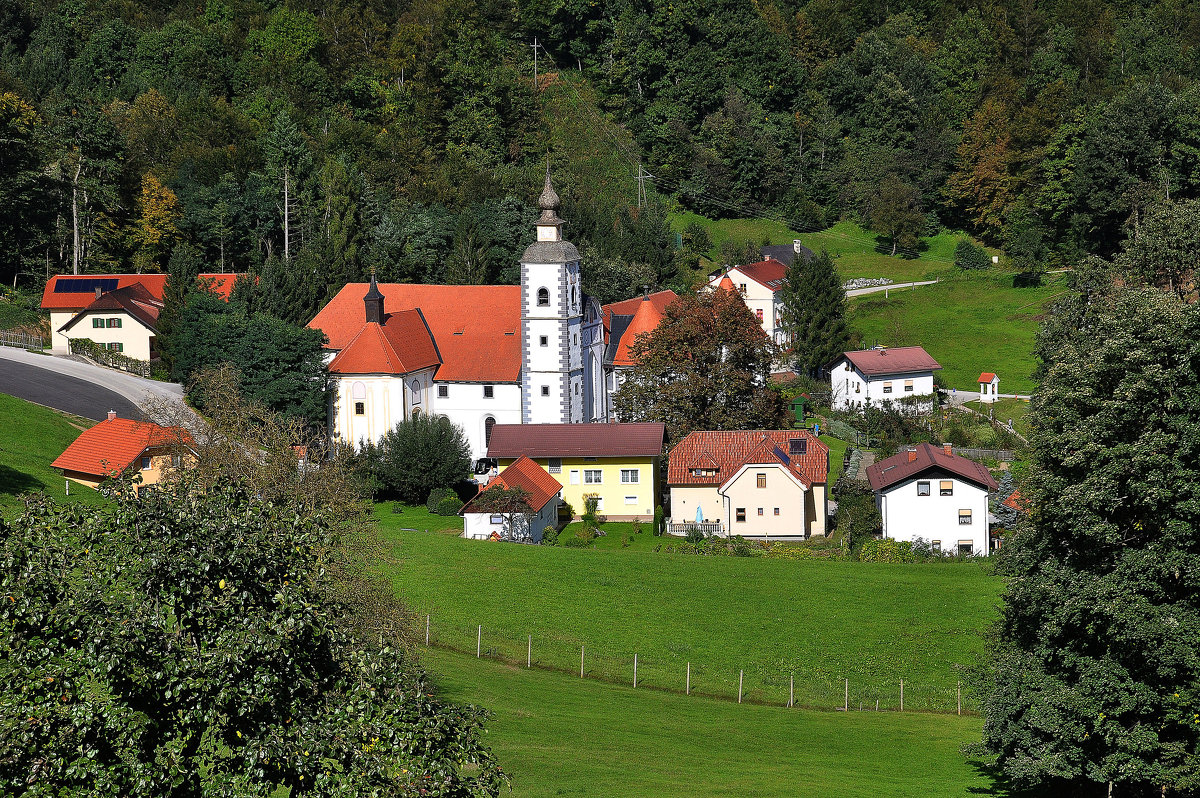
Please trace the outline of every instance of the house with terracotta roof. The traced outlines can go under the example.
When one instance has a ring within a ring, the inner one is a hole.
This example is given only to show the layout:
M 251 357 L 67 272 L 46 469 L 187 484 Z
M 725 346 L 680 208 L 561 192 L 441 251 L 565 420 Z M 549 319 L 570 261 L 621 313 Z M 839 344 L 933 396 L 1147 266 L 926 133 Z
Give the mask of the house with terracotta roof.
M 464 537 L 472 539 L 486 539 L 533 543 L 540 543 L 546 527 L 552 527 L 557 523 L 561 494 L 561 485 L 548 473 L 529 457 L 521 456 L 491 480 L 483 491 L 464 506 L 461 512 L 464 518 Z M 486 504 L 486 494 L 494 490 L 509 490 L 519 488 L 528 494 L 526 511 L 504 511 Z
M 735 289 L 755 315 L 768 337 L 780 344 L 785 343 L 787 337 L 783 327 L 783 305 L 780 293 L 786 282 L 787 266 L 779 260 L 770 258 L 756 263 L 734 266 L 710 276 L 707 286 L 710 291 L 725 284 Z
M 614 521 L 653 520 L 655 507 L 659 504 L 660 466 L 666 440 L 666 429 L 663 423 L 642 422 L 638 423 L 496 425 L 487 454 L 505 468 L 523 457 L 534 461 L 562 486 L 562 498 L 572 506 L 575 516 L 582 515 L 586 496 L 597 496 L 597 511 Z
M 909 407 L 915 412 L 930 412 L 936 403 L 933 372 L 942 368 L 921 346 L 890 348 L 881 347 L 844 353 L 826 367 L 831 381 L 832 409 L 837 410 L 851 410 L 860 409 L 869 404 L 879 406 L 891 403 L 898 407 Z
M 921 539 L 929 542 L 935 551 L 973 555 L 988 555 L 991 545 L 988 515 L 990 493 L 999 486 L 984 465 L 953 453 L 950 444 L 941 447 L 924 443 L 868 466 L 866 474 L 882 517 L 883 537 L 912 542 Z
M 156 344 L 157 321 L 162 308 L 167 279 L 166 274 L 109 274 L 84 276 L 55 275 L 48 280 L 44 290 L 41 308 L 50 312 L 52 352 L 68 352 L 70 339 L 90 339 L 104 348 L 139 360 L 150 361 L 158 356 Z M 238 274 L 203 274 L 197 279 L 227 300 Z
M 980 375 L 978 382 L 980 387 L 980 403 L 994 403 L 999 397 L 998 390 L 999 378 L 995 373 L 985 372 Z
M 768 540 L 793 540 L 824 536 L 827 531 L 829 448 L 807 430 L 751 430 L 747 431 L 692 431 L 670 451 L 667 480 L 670 497 L 670 532 L 683 535 L 691 527 L 712 535 L 753 537 Z
M 94 488 L 111 477 L 131 473 L 140 479 L 136 489 L 156 484 L 170 471 L 195 461 L 194 439 L 186 429 L 118 418 L 115 412 L 110 411 L 106 419 L 83 432 L 51 465 L 61 470 L 66 479 Z

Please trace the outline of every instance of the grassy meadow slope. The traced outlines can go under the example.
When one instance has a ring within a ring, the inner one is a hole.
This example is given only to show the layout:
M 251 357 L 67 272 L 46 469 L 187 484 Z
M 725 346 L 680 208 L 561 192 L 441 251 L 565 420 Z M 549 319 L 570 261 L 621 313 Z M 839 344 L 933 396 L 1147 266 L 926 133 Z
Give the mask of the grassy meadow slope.
M 982 371 L 998 373 L 1002 393 L 1029 393 L 1036 387 L 1031 376 L 1036 366 L 1033 350 L 1039 321 L 1053 299 L 1067 290 L 1065 276 L 1051 275 L 1037 288 L 1012 288 L 1012 274 L 987 271 L 979 273 L 955 273 L 937 284 L 892 292 L 886 297 L 881 293 L 851 299 L 848 313 L 851 329 L 861 333 L 864 345 L 883 344 L 891 346 L 922 345 L 943 367 L 941 374 L 947 386 L 963 391 L 978 391 L 977 378 Z
M 973 794 L 993 794 L 993 786 L 980 767 L 959 753 L 962 744 L 979 738 L 981 722 L 978 718 L 911 713 L 821 712 L 726 702 L 599 683 L 567 675 L 523 668 L 438 649 L 422 651 L 423 661 L 434 673 L 441 695 L 451 700 L 482 705 L 492 711 L 486 740 L 512 780 L 513 795 L 522 798 L 563 795 L 614 796 L 811 796 L 815 798 L 916 796 L 935 798 Z
M 747 699 L 775 704 L 786 699 L 789 677 L 795 676 L 798 702 L 827 708 L 843 703 L 843 678 L 850 678 L 850 703 L 895 705 L 900 678 L 906 680 L 906 707 L 953 711 L 960 665 L 971 665 L 982 649 L 982 632 L 994 616 L 1001 582 L 978 563 L 899 565 L 676 555 L 648 551 L 641 545 L 620 551 L 503 545 L 463 540 L 448 534 L 400 531 L 387 513 L 381 511 L 379 533 L 392 549 L 391 575 L 398 591 L 418 614 L 431 614 L 433 639 L 454 648 L 474 652 L 478 625 L 483 625 L 483 652 L 514 661 L 525 660 L 528 635 L 532 635 L 536 663 L 578 673 L 581 645 L 585 646 L 587 674 L 620 683 L 631 678 L 633 654 L 638 653 L 640 682 L 669 689 L 683 689 L 686 663 L 692 663 L 692 688 L 707 694 L 735 698 L 740 670 L 744 670 Z
M 4 418 L 4 430 L 0 437 L 0 514 L 11 516 L 22 506 L 20 495 L 33 491 L 44 491 L 58 501 L 67 500 L 63 476 L 49 464 L 86 428 L 95 423 L 74 417 L 0 393 L 0 418 Z M 72 484 L 69 500 L 92 503 L 100 500 L 99 494 L 83 486 Z

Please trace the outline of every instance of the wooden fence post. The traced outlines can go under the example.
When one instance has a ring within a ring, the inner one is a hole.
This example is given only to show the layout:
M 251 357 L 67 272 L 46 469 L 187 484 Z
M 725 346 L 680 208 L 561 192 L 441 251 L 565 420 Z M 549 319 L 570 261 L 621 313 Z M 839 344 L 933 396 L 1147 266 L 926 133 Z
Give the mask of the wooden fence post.
M 844 712 L 848 712 L 848 679 L 849 678 L 845 679 L 844 706 L 843 708 Z
M 793 708 L 794 704 L 794 674 L 790 676 L 789 695 L 789 699 L 788 706 Z
M 426 630 L 425 639 L 425 644 L 427 648 L 429 646 L 430 638 L 430 616 L 431 615 L 427 614 Z
M 481 657 L 481 633 L 482 627 L 480 624 L 477 629 L 477 658 Z
M 580 678 L 584 678 L 584 663 L 585 649 L 584 645 L 581 645 L 581 657 Z
M 902 678 L 900 681 L 900 704 L 899 709 L 902 713 L 904 710 L 904 681 Z
M 961 709 L 962 711 L 961 702 L 961 681 L 959 681 L 957 687 L 957 714 L 961 716 Z
M 633 664 L 633 686 L 636 690 L 637 684 L 638 656 L 635 652 Z
M 685 695 L 690 695 L 690 660 L 687 664 L 687 672 L 685 690 Z
M 532 636 L 533 635 L 529 635 L 528 639 L 527 658 L 527 668 L 531 667 Z
M 744 671 L 740 670 L 739 673 L 739 679 L 738 702 L 739 704 L 742 703 L 743 683 Z

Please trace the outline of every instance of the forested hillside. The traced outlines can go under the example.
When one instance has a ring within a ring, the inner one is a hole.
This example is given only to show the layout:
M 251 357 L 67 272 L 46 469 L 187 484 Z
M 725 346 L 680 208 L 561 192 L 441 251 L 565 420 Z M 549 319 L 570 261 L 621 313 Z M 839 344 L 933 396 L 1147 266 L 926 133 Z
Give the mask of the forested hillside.
M 203 4 L 0 0 L 0 280 L 35 285 L 50 271 L 102 270 L 257 270 L 282 316 L 300 319 L 343 282 L 374 268 L 387 281 L 514 282 L 517 257 L 531 234 L 532 203 L 549 156 L 572 236 L 591 260 L 590 290 L 607 301 L 646 283 L 673 284 L 695 251 L 677 250 L 665 216 L 671 202 L 711 217 L 770 214 L 804 232 L 852 217 L 911 251 L 920 235 L 944 226 L 969 228 L 1028 268 L 1071 262 L 1085 252 L 1112 254 L 1149 205 L 1200 194 L 1200 7 L 1178 0 L 1143 3 L 1102 0 L 883 3 L 842 0 L 588 0 L 343 0 L 337 3 L 210 0 Z M 635 178 L 639 158 L 654 180 L 641 208 Z

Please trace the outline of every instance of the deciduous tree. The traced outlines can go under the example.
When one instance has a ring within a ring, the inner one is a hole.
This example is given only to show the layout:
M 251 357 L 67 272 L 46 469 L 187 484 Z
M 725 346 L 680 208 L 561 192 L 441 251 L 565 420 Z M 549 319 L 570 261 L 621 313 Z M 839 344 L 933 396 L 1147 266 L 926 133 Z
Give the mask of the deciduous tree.
M 1200 789 L 1200 663 L 1195 644 L 1200 626 L 1200 485 L 1193 465 L 1200 457 L 1200 307 L 1184 304 L 1174 295 L 1150 289 L 1118 289 L 1088 268 L 1077 293 L 1049 318 L 1039 340 L 1044 376 L 1031 408 L 1033 462 L 1020 491 L 1030 504 L 1030 517 L 1004 550 L 1003 571 L 1009 576 L 987 686 L 984 741 L 1007 776 L 1021 786 L 1041 785 L 1059 794 L 1104 794 L 1106 782 L 1115 796 L 1190 795 Z
M 685 294 L 666 308 L 664 317 L 653 331 L 638 337 L 630 350 L 636 365 L 623 374 L 613 404 L 622 421 L 658 421 L 666 424 L 670 439 L 676 442 L 692 430 L 772 428 L 781 422 L 782 410 L 780 395 L 765 385 L 779 352 L 737 292 L 719 289 L 701 294 Z
M 470 449 L 462 429 L 443 415 L 423 414 L 417 417 L 400 422 L 385 434 L 378 444 L 367 441 L 345 443 L 362 444 L 362 457 L 365 467 L 385 493 L 412 504 L 423 503 L 432 489 L 456 485 L 468 476 L 471 466 Z

